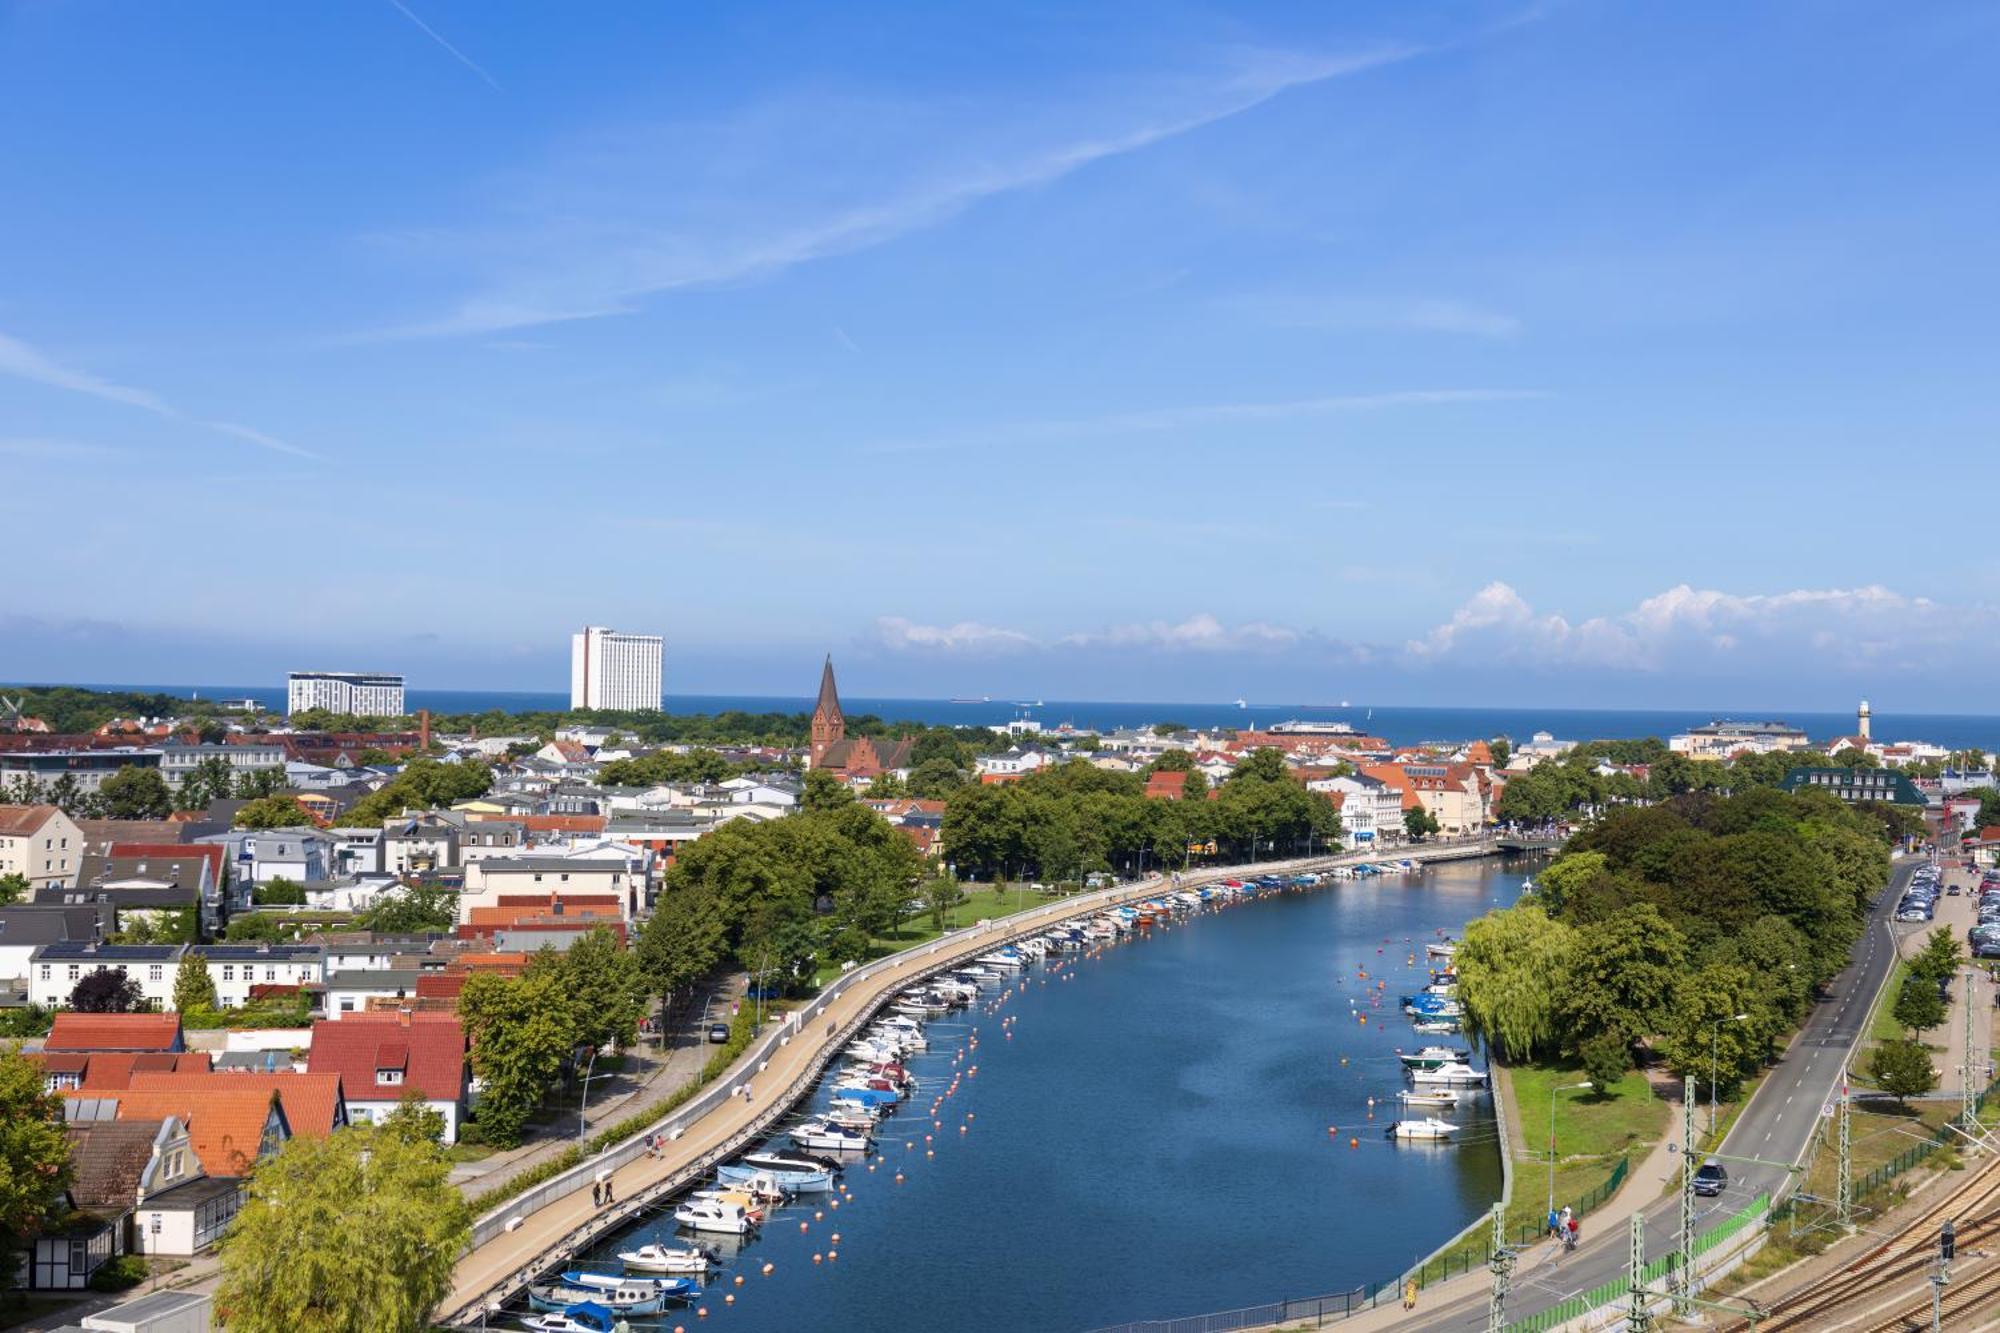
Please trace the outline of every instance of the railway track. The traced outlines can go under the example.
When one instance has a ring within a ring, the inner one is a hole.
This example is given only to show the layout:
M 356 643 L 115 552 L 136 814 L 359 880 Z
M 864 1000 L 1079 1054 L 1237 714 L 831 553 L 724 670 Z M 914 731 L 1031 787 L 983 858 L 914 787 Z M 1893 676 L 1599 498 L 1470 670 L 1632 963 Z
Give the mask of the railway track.
M 1952 1218 L 1962 1256 L 1983 1245 L 2000 1248 L 2000 1160 L 1989 1161 L 1955 1189 L 1927 1205 L 1890 1239 L 1863 1254 L 1831 1277 L 1777 1300 L 1754 1325 L 1758 1333 L 1793 1333 L 1842 1327 L 1854 1316 L 1852 1307 L 1874 1296 L 1878 1308 L 1884 1288 L 1903 1282 L 1922 1284 L 1929 1272 L 1936 1253 L 1938 1230 L 1944 1220 Z M 1946 1297 L 1948 1307 L 1955 1299 L 1966 1312 L 2000 1295 L 2000 1263 L 1989 1271 L 1970 1278 Z M 1920 1326 L 1906 1323 L 1915 1313 L 1900 1312 L 1886 1322 L 1868 1327 L 1888 1331 L 1929 1326 L 1930 1307 L 1927 1290 L 1922 1299 Z M 1747 1320 L 1726 1327 L 1747 1330 L 1754 1326 Z
M 1975 1275 L 1959 1278 L 1947 1287 L 1939 1309 L 1940 1327 L 1950 1329 L 1988 1327 L 2000 1313 L 2000 1264 L 1988 1261 L 1983 1271 Z M 1931 1328 L 1932 1307 L 1927 1291 L 1923 1297 L 1906 1305 L 1893 1316 L 1867 1326 L 1865 1333 L 1914 1333 Z

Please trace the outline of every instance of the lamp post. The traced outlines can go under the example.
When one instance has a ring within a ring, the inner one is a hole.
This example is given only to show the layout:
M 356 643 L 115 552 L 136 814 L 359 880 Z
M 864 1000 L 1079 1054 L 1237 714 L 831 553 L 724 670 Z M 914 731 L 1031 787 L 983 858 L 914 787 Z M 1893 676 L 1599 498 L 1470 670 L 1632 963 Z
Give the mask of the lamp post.
M 1593 1086 L 1589 1081 L 1566 1085 L 1559 1085 L 1550 1089 L 1549 1163 L 1548 1184 L 1548 1212 L 1555 1212 L 1554 1195 L 1556 1160 L 1555 1112 L 1558 1094 L 1565 1091 L 1577 1090 Z
M 1712 1029 L 1711 1092 L 1710 1099 L 1709 1134 L 1714 1134 L 1717 1121 L 1717 1083 L 1719 1075 L 1719 1031 L 1722 1024 L 1747 1020 L 1747 1012 L 1713 1021 Z
M 579 1108 L 579 1139 L 585 1138 L 587 1127 L 585 1116 L 589 1086 L 593 1079 L 597 1077 L 609 1078 L 614 1076 L 609 1070 L 605 1076 L 594 1076 L 594 1064 L 599 1052 L 593 1047 L 586 1069 L 586 1073 L 582 1081 Z

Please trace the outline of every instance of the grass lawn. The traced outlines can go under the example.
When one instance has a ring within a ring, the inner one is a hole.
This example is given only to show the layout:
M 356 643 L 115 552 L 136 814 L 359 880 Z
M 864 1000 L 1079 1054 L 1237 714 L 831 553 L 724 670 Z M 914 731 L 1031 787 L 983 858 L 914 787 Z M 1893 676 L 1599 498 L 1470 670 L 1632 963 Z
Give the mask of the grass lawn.
M 995 919 L 1055 901 L 1062 895 L 1036 892 L 1025 888 L 1010 888 L 1004 894 L 990 888 L 967 891 L 963 901 L 947 914 L 947 929 L 958 929 L 986 919 Z M 858 961 L 865 963 L 933 939 L 941 933 L 933 928 L 930 915 L 926 912 L 904 924 L 901 930 L 889 936 L 872 940 L 867 957 Z M 821 988 L 840 975 L 840 964 L 836 962 L 823 964 L 816 975 L 816 986 Z

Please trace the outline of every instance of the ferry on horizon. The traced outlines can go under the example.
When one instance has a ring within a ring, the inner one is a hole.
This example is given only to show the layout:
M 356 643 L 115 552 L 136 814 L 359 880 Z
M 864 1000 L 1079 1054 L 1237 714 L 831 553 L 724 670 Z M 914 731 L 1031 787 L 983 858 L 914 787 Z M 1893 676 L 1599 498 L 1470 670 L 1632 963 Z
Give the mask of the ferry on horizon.
M 955 704 L 981 704 L 990 702 L 990 696 L 982 696 L 977 698 L 967 697 L 959 697 L 951 698 L 948 702 Z

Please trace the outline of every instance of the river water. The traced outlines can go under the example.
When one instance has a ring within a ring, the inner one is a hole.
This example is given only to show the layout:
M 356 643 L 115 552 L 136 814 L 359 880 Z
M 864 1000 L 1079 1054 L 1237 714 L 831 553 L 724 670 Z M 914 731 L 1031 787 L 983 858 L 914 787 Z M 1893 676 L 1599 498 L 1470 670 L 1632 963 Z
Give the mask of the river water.
M 982 1005 L 929 1023 L 930 1049 L 910 1060 L 921 1091 L 881 1128 L 877 1170 L 850 1164 L 844 1181 L 852 1197 L 833 1210 L 823 1194 L 774 1212 L 759 1237 L 744 1244 L 695 1310 L 670 1312 L 664 1324 L 746 1333 L 1075 1330 L 1323 1294 L 1391 1277 L 1458 1231 L 1499 1195 L 1500 1165 L 1489 1100 L 1448 1114 L 1466 1126 L 1456 1145 L 1396 1144 L 1383 1137 L 1403 1081 L 1395 1051 L 1420 1046 L 1396 1000 L 1425 981 L 1423 942 L 1519 895 L 1523 863 L 1455 862 L 1406 876 L 1350 881 L 1203 913 L 1083 958 L 1038 967 Z M 640 1223 L 594 1256 L 615 1268 L 615 1250 L 675 1235 L 670 1217 Z M 959 1076 L 934 1125 L 925 1110 Z

